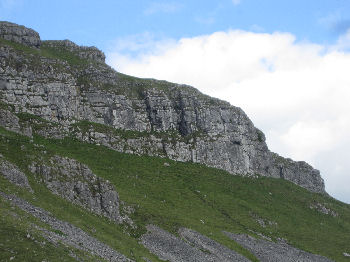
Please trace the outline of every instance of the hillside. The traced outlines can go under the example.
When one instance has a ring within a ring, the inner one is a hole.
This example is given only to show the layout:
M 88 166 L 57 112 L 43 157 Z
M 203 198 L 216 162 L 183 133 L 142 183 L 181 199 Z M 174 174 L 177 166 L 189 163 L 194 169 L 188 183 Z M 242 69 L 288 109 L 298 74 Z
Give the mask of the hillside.
M 0 261 L 131 261 L 301 261 L 348 261 L 350 237 L 350 206 L 328 196 L 319 172 L 306 163 L 283 158 L 268 150 L 263 133 L 257 129 L 241 109 L 219 100 L 211 98 L 188 86 L 150 79 L 140 79 L 118 73 L 104 63 L 105 55 L 95 47 L 80 47 L 69 41 L 41 41 L 38 33 L 30 29 L 6 22 L 0 22 L 0 172 L 1 230 L 0 239 Z

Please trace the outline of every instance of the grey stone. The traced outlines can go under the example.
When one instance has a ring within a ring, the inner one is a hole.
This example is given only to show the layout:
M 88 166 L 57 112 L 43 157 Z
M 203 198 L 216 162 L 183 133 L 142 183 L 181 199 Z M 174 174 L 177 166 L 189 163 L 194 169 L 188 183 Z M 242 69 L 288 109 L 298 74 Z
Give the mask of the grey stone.
M 313 209 L 317 210 L 319 212 L 324 214 L 334 216 L 332 217 L 337 217 L 338 215 L 335 211 L 325 206 L 324 204 L 320 203 L 314 203 L 310 205 L 310 208 Z
M 13 164 L 1 157 L 0 158 L 0 174 L 1 174 L 8 180 L 12 183 L 16 185 L 24 188 L 30 191 L 30 192 L 34 192 L 33 191 L 28 181 L 27 177 L 17 166 Z
M 30 125 L 25 125 L 21 124 L 18 117 L 9 110 L 3 109 L 0 108 L 0 126 L 1 126 L 8 130 L 30 137 L 32 137 L 32 129 Z
M 240 261 L 250 261 L 250 260 L 234 251 L 226 247 L 207 237 L 202 235 L 195 231 L 185 228 L 181 228 L 179 231 L 179 235 L 195 247 L 201 250 L 205 250 L 210 253 L 216 259 L 212 261 L 226 262 L 235 261 L 239 262 Z
M 12 195 L 7 195 L 0 191 L 0 197 L 1 197 L 9 201 L 14 205 L 26 212 L 41 220 L 44 223 L 49 225 L 55 230 L 62 232 L 64 234 L 58 234 L 54 232 L 41 228 L 44 237 L 49 241 L 55 243 L 63 243 L 67 245 L 71 246 L 77 249 L 89 252 L 104 259 L 108 261 L 115 262 L 131 262 L 132 260 L 128 259 L 123 255 L 105 244 L 92 237 L 85 232 L 79 228 L 69 223 L 55 218 L 47 211 L 32 205 L 31 204 L 16 196 Z
M 215 261 L 210 254 L 206 254 L 199 250 L 191 246 L 187 243 L 183 241 L 166 231 L 161 229 L 154 225 L 148 225 L 147 228 L 148 232 L 141 237 L 141 243 L 154 254 L 158 256 L 162 260 L 174 262 L 198 262 Z
M 119 197 L 113 185 L 103 179 L 98 177 L 85 165 L 73 159 L 57 156 L 55 156 L 50 159 L 49 164 L 45 163 L 32 163 L 29 168 L 36 175 L 38 179 L 46 185 L 50 191 L 74 203 L 84 207 L 97 214 L 105 216 L 116 222 L 121 222 L 121 218 L 119 212 Z
M 207 262 L 241 262 L 248 262 L 249 260 L 243 256 L 216 242 L 207 237 L 202 235 L 195 231 L 184 228 L 179 229 L 179 235 L 184 239 L 182 240 L 166 231 L 154 225 L 148 225 L 147 228 L 148 232 L 141 237 L 141 242 L 144 246 L 161 259 L 174 262 L 193 262 L 198 261 Z
M 165 157 L 178 161 L 190 161 L 225 170 L 235 175 L 252 176 L 260 175 L 288 180 L 313 192 L 325 193 L 324 182 L 319 172 L 306 163 L 283 158 L 272 152 L 267 147 L 264 134 L 254 126 L 243 110 L 226 102 L 203 95 L 196 89 L 188 86 L 169 83 L 150 79 L 124 78 L 103 62 L 105 56 L 94 48 L 80 47 L 69 41 L 46 41 L 42 44 L 55 48 L 63 48 L 89 61 L 83 66 L 71 66 L 65 61 L 44 57 L 34 58 L 26 56 L 7 46 L 0 46 L 0 101 L 12 105 L 16 112 L 25 112 L 36 115 L 62 126 L 50 132 L 59 135 L 59 130 L 70 130 L 75 137 L 83 141 L 107 146 L 117 151 L 141 155 L 145 154 L 153 156 Z M 75 127 L 77 121 L 88 121 L 105 125 L 113 130 L 91 128 L 87 131 Z M 114 130 L 135 132 L 133 137 L 127 137 Z M 49 136 L 50 129 L 41 129 L 41 134 Z M 99 61 L 94 64 L 91 60 Z
M 0 37 L 7 40 L 16 42 L 27 46 L 39 48 L 41 44 L 40 38 L 39 34 L 35 31 L 29 28 L 12 23 L 8 22 L 0 21 Z
M 256 239 L 250 236 L 241 234 L 236 234 L 224 232 L 228 237 L 235 241 L 242 246 L 250 251 L 262 262 L 278 262 L 282 261 L 287 262 L 296 262 L 294 261 L 303 262 L 331 262 L 332 260 L 322 256 L 309 253 L 293 247 L 283 242 L 277 243 L 260 239 Z

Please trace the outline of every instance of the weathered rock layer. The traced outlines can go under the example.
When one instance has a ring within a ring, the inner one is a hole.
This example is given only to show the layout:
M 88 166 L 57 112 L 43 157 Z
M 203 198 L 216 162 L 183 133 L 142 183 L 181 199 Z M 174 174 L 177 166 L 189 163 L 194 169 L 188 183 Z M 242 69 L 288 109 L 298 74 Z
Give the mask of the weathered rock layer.
M 71 202 L 82 206 L 97 214 L 105 216 L 113 221 L 117 222 L 121 221 L 119 213 L 119 197 L 113 185 L 92 173 L 92 171 L 86 166 L 73 159 L 66 158 L 58 156 L 55 156 L 50 159 L 49 164 L 41 163 L 32 163 L 30 170 L 54 193 L 63 197 Z
M 105 64 L 103 53 L 94 48 L 79 47 L 70 41 L 50 41 L 42 44 L 41 49 L 31 53 L 22 52 L 11 46 L 4 44 L 0 44 L 0 101 L 13 106 L 16 112 L 25 112 L 39 116 L 49 121 L 56 122 L 68 129 L 82 120 L 105 125 L 123 134 L 108 131 L 109 129 L 97 131 L 91 127 L 88 131 L 74 132 L 80 139 L 102 144 L 122 152 L 153 155 L 181 161 L 191 161 L 226 170 L 232 174 L 247 175 L 261 175 L 289 180 L 314 192 L 324 192 L 324 183 L 318 171 L 304 162 L 296 162 L 281 157 L 268 150 L 263 133 L 257 129 L 242 110 L 226 102 L 205 96 L 192 87 L 160 81 L 133 78 L 119 74 Z M 47 57 L 42 50 L 49 52 L 56 48 L 59 52 L 63 48 L 65 53 L 63 57 L 58 57 L 56 52 Z M 16 41 L 7 36 L 3 38 L 27 44 L 26 38 Z M 8 23 L 0 23 L 0 28 L 7 28 Z M 16 35 L 18 31 L 2 30 Z M 9 27 L 14 28 L 12 23 Z

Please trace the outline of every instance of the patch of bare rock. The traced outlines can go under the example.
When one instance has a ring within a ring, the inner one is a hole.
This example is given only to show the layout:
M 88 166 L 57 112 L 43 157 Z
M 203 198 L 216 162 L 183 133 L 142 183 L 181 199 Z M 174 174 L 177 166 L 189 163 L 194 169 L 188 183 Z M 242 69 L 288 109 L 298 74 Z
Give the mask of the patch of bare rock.
M 330 215 L 334 217 L 336 217 L 339 215 L 336 212 L 329 208 L 324 205 L 325 204 L 320 203 L 310 204 L 310 209 L 314 209 L 321 213 L 328 215 Z
M 30 192 L 34 192 L 33 191 L 30 185 L 26 176 L 18 167 L 6 160 L 1 156 L 0 157 L 0 174 L 2 174 L 7 180 L 11 182 L 11 183 L 24 188 L 30 191 Z
M 192 230 L 183 228 L 179 230 L 179 234 L 184 240 L 181 239 L 154 225 L 148 225 L 147 228 L 148 232 L 141 237 L 141 243 L 154 254 L 158 256 L 160 259 L 173 262 L 205 262 L 236 261 L 240 262 L 251 261 L 246 258 L 210 239 Z
M 35 174 L 39 180 L 45 184 L 51 192 L 85 208 L 92 212 L 106 217 L 115 222 L 121 222 L 121 218 L 119 212 L 119 196 L 113 185 L 108 181 L 96 176 L 87 166 L 73 159 L 59 156 L 53 156 L 48 162 L 38 163 L 32 163 L 30 167 L 31 172 Z
M 83 251 L 89 252 L 105 260 L 113 262 L 128 262 L 132 261 L 121 254 L 107 245 L 92 237 L 82 230 L 80 228 L 76 227 L 69 223 L 55 218 L 48 212 L 31 204 L 16 196 L 12 195 L 8 195 L 0 191 L 0 197 L 1 197 L 9 201 L 14 205 L 37 218 L 43 222 L 51 226 L 55 230 L 62 232 L 62 234 L 58 234 L 54 232 L 46 230 L 43 230 L 43 236 L 49 241 L 53 243 L 57 243 L 61 242 L 65 244 Z
M 250 236 L 242 234 L 235 234 L 227 232 L 224 232 L 229 238 L 235 241 L 245 248 L 252 252 L 261 262 L 296 262 L 294 261 L 303 262 L 331 262 L 332 260 L 322 256 L 309 253 L 293 247 L 283 242 L 277 243 L 270 241 L 260 239 L 256 239 Z

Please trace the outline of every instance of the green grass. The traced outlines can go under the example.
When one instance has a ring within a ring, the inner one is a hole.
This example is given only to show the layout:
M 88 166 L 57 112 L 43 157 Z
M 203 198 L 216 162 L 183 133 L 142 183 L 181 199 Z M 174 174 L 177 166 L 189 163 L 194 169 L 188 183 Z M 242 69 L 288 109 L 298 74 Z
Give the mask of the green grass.
M 171 160 L 145 156 L 137 156 L 115 152 L 104 147 L 82 143 L 72 139 L 50 140 L 35 136 L 33 144 L 26 138 L 2 129 L 0 151 L 4 156 L 25 170 L 30 162 L 39 157 L 47 158 L 55 154 L 74 158 L 86 164 L 98 175 L 112 182 L 116 187 L 121 199 L 136 209 L 132 217 L 138 226 L 136 231 L 111 223 L 106 219 L 91 214 L 53 195 L 42 185 L 36 183 L 33 177 L 29 175 L 30 182 L 35 192 L 36 201 L 27 193 L 19 193 L 19 195 L 48 210 L 61 219 L 66 220 L 82 228 L 126 255 L 137 259 L 143 256 L 152 256 L 137 243 L 137 238 L 145 232 L 145 225 L 152 223 L 176 234 L 178 227 L 188 227 L 208 236 L 254 260 L 252 255 L 222 234 L 222 230 L 238 233 L 246 233 L 259 232 L 274 239 L 283 237 L 296 247 L 314 253 L 324 255 L 337 261 L 347 261 L 342 253 L 348 251 L 350 240 L 350 206 L 325 196 L 312 193 L 287 181 L 262 177 L 255 179 L 233 176 L 223 171 L 197 164 L 176 162 Z M 338 213 L 338 217 L 327 216 L 309 208 L 309 205 L 315 202 L 324 203 Z M 254 216 L 276 222 L 277 226 L 262 227 L 255 221 Z M 124 235 L 123 230 L 127 230 L 132 236 Z M 169 167 L 163 165 L 167 161 Z M 97 229 L 94 234 L 92 228 Z
M 41 46 L 40 49 L 41 53 L 39 53 L 43 56 L 50 58 L 58 59 L 66 61 L 71 65 L 74 66 L 84 66 L 88 64 L 93 62 L 92 60 L 84 59 L 63 47 L 52 47 L 44 43 L 46 42 L 44 41 Z
M 49 242 L 41 236 L 41 233 L 37 227 L 39 227 L 51 230 L 49 227 L 30 215 L 27 214 L 18 208 L 12 206 L 6 201 L 1 198 L 0 199 L 0 261 L 10 261 L 12 256 L 14 261 L 77 261 L 70 256 L 70 252 L 73 252 L 86 261 L 96 261 L 96 257 L 84 253 L 73 248 L 68 248 L 60 244 L 54 245 Z M 1 184 L 7 186 L 7 189 L 13 187 L 0 176 Z M 17 191 L 14 188 L 13 191 Z

